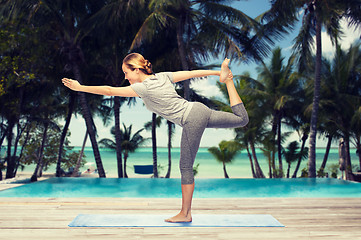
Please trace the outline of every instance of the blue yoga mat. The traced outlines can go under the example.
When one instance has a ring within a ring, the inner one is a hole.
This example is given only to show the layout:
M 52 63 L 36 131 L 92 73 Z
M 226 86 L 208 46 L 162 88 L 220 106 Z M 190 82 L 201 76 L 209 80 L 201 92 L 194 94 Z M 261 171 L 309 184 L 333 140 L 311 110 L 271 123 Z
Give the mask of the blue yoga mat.
M 140 215 L 136 214 L 132 215 L 110 214 L 79 214 L 69 225 L 69 227 L 285 227 L 283 225 L 270 215 L 255 214 L 249 215 L 229 214 L 231 215 L 205 214 L 193 215 L 192 223 L 168 223 L 163 220 L 169 218 L 169 215 Z

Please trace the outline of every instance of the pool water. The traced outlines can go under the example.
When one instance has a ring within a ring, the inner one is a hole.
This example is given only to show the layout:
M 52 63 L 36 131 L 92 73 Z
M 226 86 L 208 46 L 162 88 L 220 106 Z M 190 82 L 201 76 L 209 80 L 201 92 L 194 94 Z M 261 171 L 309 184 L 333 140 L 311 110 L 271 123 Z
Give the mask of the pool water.
M 62 197 L 66 198 L 71 197 L 99 197 L 132 198 L 181 198 L 180 179 L 148 178 L 134 178 L 130 179 L 108 178 L 52 178 L 47 180 L 31 183 L 16 187 L 0 191 L 0 197 Z M 196 185 L 194 195 L 195 198 L 247 198 L 274 197 L 329 198 L 327 197 L 338 198 L 361 197 L 361 183 L 352 182 L 330 178 L 313 179 L 303 178 L 295 179 L 196 179 Z

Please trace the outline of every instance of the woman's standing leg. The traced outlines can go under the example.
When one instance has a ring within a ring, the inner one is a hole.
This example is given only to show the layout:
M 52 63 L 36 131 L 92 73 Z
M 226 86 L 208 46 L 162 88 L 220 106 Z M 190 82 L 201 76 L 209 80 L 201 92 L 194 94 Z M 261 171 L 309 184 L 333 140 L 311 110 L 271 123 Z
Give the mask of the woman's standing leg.
M 195 102 L 189 115 L 183 127 L 181 142 L 180 163 L 181 178 L 182 198 L 182 207 L 180 213 L 173 217 L 165 220 L 165 221 L 170 222 L 192 222 L 191 208 L 193 193 L 195 185 L 194 183 L 193 164 L 200 145 L 201 138 L 210 118 L 211 111 L 207 107 L 202 104 Z
M 171 218 L 164 220 L 168 222 L 192 222 L 191 208 L 192 200 L 195 184 L 194 185 L 193 169 L 193 165 L 199 146 L 202 134 L 207 126 L 210 127 L 209 123 L 213 111 L 209 109 L 202 104 L 197 104 L 195 103 L 183 129 L 181 144 L 181 152 L 180 167 L 182 179 L 181 187 L 182 189 L 182 208 L 179 214 Z M 233 77 L 228 67 L 229 59 L 227 59 L 222 63 L 220 81 L 226 83 L 231 105 L 233 111 L 241 109 L 239 105 L 243 106 L 242 101 L 235 88 L 233 81 Z M 215 117 L 215 124 L 218 125 L 219 121 L 224 119 L 224 117 L 233 118 L 229 123 L 229 119 L 227 119 L 226 124 L 229 127 L 240 124 L 245 125 L 248 120 L 247 112 L 245 117 L 243 112 L 239 110 L 240 114 L 238 116 L 228 113 L 222 114 L 222 117 Z M 241 122 L 239 116 L 242 116 Z

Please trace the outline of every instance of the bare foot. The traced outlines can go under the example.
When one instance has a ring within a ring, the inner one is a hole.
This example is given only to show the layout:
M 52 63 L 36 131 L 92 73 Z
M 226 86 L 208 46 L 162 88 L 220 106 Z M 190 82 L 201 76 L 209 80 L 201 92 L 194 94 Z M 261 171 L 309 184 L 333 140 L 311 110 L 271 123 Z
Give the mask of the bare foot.
M 224 83 L 226 83 L 230 81 L 234 82 L 233 81 L 233 75 L 231 71 L 229 71 L 229 74 L 227 78 Z
M 228 66 L 230 59 L 226 58 L 225 59 L 222 64 L 221 66 L 220 81 L 221 82 L 223 83 L 227 81 L 228 78 L 231 71 L 230 70 Z
M 189 215 L 189 216 L 184 215 L 183 213 L 179 213 L 179 214 L 171 218 L 167 219 L 165 219 L 165 222 L 176 223 L 188 222 L 192 222 L 192 218 L 190 214 Z

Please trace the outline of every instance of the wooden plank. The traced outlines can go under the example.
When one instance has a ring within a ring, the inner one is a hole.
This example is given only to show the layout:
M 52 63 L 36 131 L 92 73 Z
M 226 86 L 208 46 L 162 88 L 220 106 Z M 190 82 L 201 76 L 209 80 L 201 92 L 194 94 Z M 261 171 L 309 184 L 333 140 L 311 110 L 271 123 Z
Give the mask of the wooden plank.
M 238 239 L 288 239 L 361 239 L 361 228 L 359 224 L 361 217 L 361 199 L 357 198 L 305 198 L 301 199 L 297 198 L 211 199 L 194 199 L 193 208 L 194 214 L 224 214 L 270 214 L 287 227 L 281 228 L 71 228 L 67 226 L 79 213 L 107 214 L 164 214 L 175 215 L 179 210 L 181 203 L 180 199 L 160 199 L 92 198 L 0 198 L 0 239 L 64 239 L 68 238 L 75 239 L 112 239 L 116 238 L 133 239 Z

